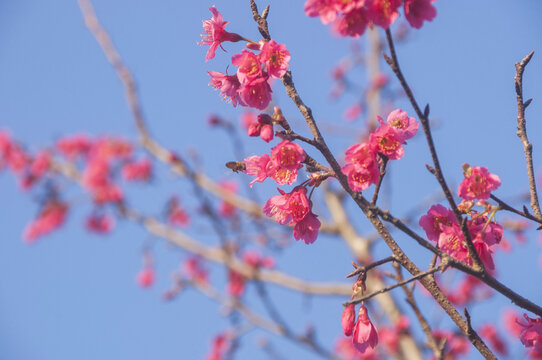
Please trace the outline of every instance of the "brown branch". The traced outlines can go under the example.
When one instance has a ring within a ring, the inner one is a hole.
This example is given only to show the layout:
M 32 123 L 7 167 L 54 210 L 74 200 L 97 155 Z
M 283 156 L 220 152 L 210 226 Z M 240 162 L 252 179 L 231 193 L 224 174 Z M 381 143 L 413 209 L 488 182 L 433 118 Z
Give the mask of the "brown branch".
M 542 218 L 542 213 L 540 207 L 536 186 L 532 155 L 532 145 L 529 141 L 527 135 L 525 113 L 525 109 L 530 105 L 532 98 L 524 102 L 523 97 L 523 76 L 524 70 L 534 54 L 533 50 L 520 62 L 515 64 L 516 74 L 514 79 L 515 85 L 518 112 L 517 119 L 518 126 L 517 135 L 521 140 L 524 150 L 528 176 L 531 201 L 531 207 L 538 218 Z
M 524 211 L 521 211 L 514 208 L 513 207 L 494 195 L 490 195 L 491 199 L 492 199 L 498 203 L 501 209 L 511 212 L 536 222 L 540 224 L 542 224 L 542 218 L 539 218 L 534 216 L 528 212 Z

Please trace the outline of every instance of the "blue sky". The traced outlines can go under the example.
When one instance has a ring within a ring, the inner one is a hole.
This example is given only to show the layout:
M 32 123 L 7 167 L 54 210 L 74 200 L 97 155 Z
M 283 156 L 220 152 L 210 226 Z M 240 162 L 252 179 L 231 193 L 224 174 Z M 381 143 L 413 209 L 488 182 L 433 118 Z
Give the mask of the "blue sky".
M 21 241 L 22 230 L 36 212 L 35 196 L 21 192 L 10 174 L 0 172 L 0 222 L 2 229 L 0 251 L 0 359 L 76 359 L 117 358 L 145 359 L 204 358 L 212 336 L 227 328 L 228 322 L 213 302 L 191 291 L 169 304 L 161 301 L 161 292 L 169 287 L 169 275 L 186 255 L 159 240 L 151 238 L 135 225 L 122 222 L 113 234 L 103 238 L 87 234 L 82 225 L 89 205 L 78 205 L 62 229 L 29 247 Z M 541 3 L 535 0 L 515 2 L 438 0 L 438 17 L 418 31 L 412 31 L 410 41 L 398 47 L 401 66 L 421 104 L 431 103 L 431 114 L 439 123 L 434 135 L 450 184 L 459 184 L 462 163 L 485 166 L 501 177 L 500 198 L 513 198 L 527 189 L 522 147 L 515 134 L 514 64 L 532 50 L 537 51 L 525 74 L 525 97 L 535 99 L 527 111 L 528 129 L 535 151 L 535 167 L 540 178 L 542 73 Z M 120 134 L 134 140 L 137 135 L 117 77 L 84 24 L 76 1 L 0 1 L 0 125 L 33 150 L 48 145 L 65 133 Z M 207 172 L 217 179 L 236 179 L 222 165 L 233 159 L 232 147 L 222 132 L 209 130 L 205 120 L 212 112 L 236 122 L 242 112 L 223 102 L 208 84 L 207 70 L 224 71 L 232 54 L 240 51 L 238 44 L 226 44 L 212 61 L 204 63 L 206 48 L 198 46 L 202 20 L 209 18 L 211 2 L 95 0 L 96 12 L 138 82 L 143 108 L 153 135 L 166 146 L 181 152 L 198 151 Z M 346 125 L 341 114 L 354 98 L 330 102 L 330 69 L 349 49 L 349 40 L 335 38 L 318 20 L 303 16 L 303 2 L 273 1 L 269 20 L 272 36 L 290 50 L 295 84 L 320 123 Z M 279 268 L 303 278 L 338 281 L 350 270 L 347 250 L 336 242 L 323 238 L 310 247 L 295 242 L 278 260 Z M 389 180 L 394 192 L 388 196 L 393 212 L 400 214 L 438 188 L 423 166 L 430 161 L 422 136 L 409 142 L 405 159 L 393 165 Z M 307 299 L 278 288 L 269 291 L 280 298 L 278 304 L 295 329 L 301 332 L 310 323 L 316 324 L 320 341 L 330 349 L 340 331 L 341 298 Z M 529 243 L 510 254 L 497 254 L 500 279 L 527 297 L 542 303 L 541 284 L 532 280 L 540 271 L 537 233 L 529 232 Z M 157 213 L 169 195 L 176 192 L 192 206 L 189 186 L 168 176 L 164 168 L 157 168 L 162 177 L 149 188 L 129 187 L 134 203 L 150 213 Z M 259 38 L 247 2 L 218 0 L 213 2 L 229 22 L 228 29 L 254 39 Z M 141 290 L 133 280 L 141 265 L 141 250 L 150 244 L 155 255 L 159 281 L 149 290 Z M 255 344 L 266 334 L 255 330 L 245 335 L 237 358 L 244 359 L 264 357 Z M 476 325 L 492 319 L 507 300 L 497 296 L 486 306 L 474 306 Z M 296 111 L 278 85 L 273 98 L 302 133 L 308 133 Z M 312 358 L 312 354 L 270 336 L 285 358 Z M 205 241 L 217 243 L 201 218 L 196 220 L 192 235 L 202 233 Z M 260 141 L 248 138 L 245 148 L 250 155 L 269 151 Z M 338 155 L 351 143 L 351 139 L 331 137 L 329 141 Z M 404 237 L 398 239 L 414 258 L 425 259 Z M 275 195 L 273 185 L 259 186 L 261 197 Z M 432 308 L 428 317 L 438 323 L 439 311 Z M 223 284 L 223 274 L 215 269 L 212 277 Z M 367 223 L 360 220 L 360 231 L 369 231 Z M 414 112 L 407 103 L 399 103 L 408 113 Z M 249 300 L 254 300 L 255 289 L 249 287 Z M 363 126 L 358 120 L 351 128 Z

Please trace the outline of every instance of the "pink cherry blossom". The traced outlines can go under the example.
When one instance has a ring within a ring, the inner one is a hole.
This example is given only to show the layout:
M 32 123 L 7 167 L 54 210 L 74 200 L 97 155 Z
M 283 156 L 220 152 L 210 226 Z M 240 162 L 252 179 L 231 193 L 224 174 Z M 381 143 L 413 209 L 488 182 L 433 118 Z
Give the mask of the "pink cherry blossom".
M 235 54 L 231 60 L 233 65 L 238 66 L 237 75 L 238 78 L 241 83 L 244 84 L 252 80 L 258 79 L 263 77 L 263 71 L 261 67 L 260 62 L 259 56 L 250 51 L 243 49 L 241 54 Z
M 393 127 L 400 136 L 407 140 L 413 137 L 416 133 L 420 124 L 412 117 L 409 117 L 407 113 L 400 109 L 396 109 L 389 114 L 386 122 L 389 126 Z
M 267 172 L 268 176 L 276 181 L 278 185 L 293 184 L 297 179 L 298 170 L 304 165 L 300 164 L 305 160 L 306 155 L 303 149 L 297 144 L 284 139 L 272 149 L 269 162 L 267 166 Z
M 370 185 L 375 184 L 378 182 L 380 176 L 380 172 L 378 168 L 374 162 L 370 167 L 366 167 L 351 163 L 349 163 L 342 168 L 343 173 L 347 176 L 347 180 L 350 187 L 354 192 L 359 192 L 367 189 Z
M 520 335 L 520 339 L 523 345 L 528 348 L 532 348 L 537 353 L 542 353 L 542 318 L 539 317 L 534 319 L 529 317 L 528 315 L 524 314 L 524 318 L 527 322 L 518 322 L 522 329 Z
M 237 298 L 241 297 L 244 292 L 244 288 L 246 279 L 245 280 L 244 276 L 232 269 L 228 269 L 228 279 L 227 290 L 230 295 Z
M 437 13 L 436 8 L 431 4 L 436 0 L 404 0 L 404 9 L 405 15 L 407 20 L 411 26 L 418 29 L 422 27 L 424 21 L 432 21 L 432 19 L 436 17 Z
M 259 114 L 255 121 L 250 124 L 247 131 L 249 136 L 253 137 L 260 136 L 264 141 L 269 142 L 273 139 L 274 136 L 272 120 L 270 116 L 266 114 Z
M 242 40 L 241 36 L 237 34 L 226 32 L 225 27 L 229 22 L 224 22 L 221 13 L 213 6 L 209 8 L 213 15 L 211 19 L 203 21 L 203 27 L 206 34 L 202 34 L 202 40 L 199 44 L 204 46 L 209 45 L 210 47 L 207 52 L 206 57 L 206 61 L 214 58 L 216 49 L 220 46 L 221 47 L 222 42 L 228 41 L 235 42 Z
M 355 328 L 353 333 L 352 342 L 354 346 L 359 352 L 363 354 L 369 348 L 374 349 L 378 343 L 378 334 L 376 329 L 373 324 L 368 317 L 367 310 L 363 304 L 358 311 L 358 319 L 356 323 Z
M 291 57 L 289 52 L 284 44 L 277 44 L 274 40 L 270 40 L 263 45 L 260 55 L 260 61 L 265 64 L 268 74 L 273 77 L 277 78 L 281 78 L 286 72 L 288 68 L 290 59 Z
M 363 107 L 359 104 L 356 103 L 351 106 L 347 108 L 343 114 L 343 116 L 347 121 L 351 122 L 358 118 L 362 113 L 363 111 Z
M 371 22 L 376 25 L 386 29 L 394 22 L 399 15 L 398 10 L 403 0 L 367 0 L 366 3 L 367 11 L 367 15 Z
M 183 264 L 182 271 L 183 273 L 190 281 L 201 284 L 208 284 L 208 271 L 204 267 L 202 262 L 202 258 L 198 256 L 192 256 L 186 260 Z
M 37 218 L 27 225 L 24 231 L 23 238 L 26 243 L 30 244 L 34 242 L 38 237 L 46 235 L 59 227 L 64 223 L 68 208 L 67 204 L 53 198 L 49 200 L 41 210 Z
M 491 192 L 497 189 L 501 183 L 500 178 L 496 175 L 489 173 L 487 167 L 479 167 L 477 166 L 471 167 L 467 164 L 463 164 L 465 178 L 458 187 L 458 195 L 467 200 L 475 199 L 484 200 L 489 199 Z
M 238 91 L 241 85 L 236 75 L 229 75 L 218 72 L 208 71 L 208 73 L 211 77 L 210 85 L 214 87 L 215 89 L 219 89 L 221 93 L 222 99 L 227 102 L 231 102 L 234 107 L 236 107 L 238 103 L 241 105 L 245 106 L 245 103 L 241 99 Z
M 398 160 L 404 156 L 404 150 L 403 146 L 404 138 L 397 132 L 395 128 L 386 124 L 381 124 L 375 131 L 370 134 L 369 141 L 376 151 L 386 156 L 391 160 Z
M 260 78 L 253 79 L 242 84 L 238 91 L 239 91 L 239 95 L 246 106 L 252 107 L 260 110 L 264 110 L 269 104 L 271 100 L 271 95 L 272 91 L 266 77 L 258 77 Z
M 56 147 L 59 152 L 66 157 L 71 160 L 75 159 L 81 156 L 85 156 L 89 151 L 91 147 L 91 141 L 87 135 L 83 134 L 74 135 L 65 137 L 58 140 L 56 144 Z
M 348 12 L 341 15 L 335 20 L 333 24 L 333 31 L 343 37 L 348 36 L 355 38 L 361 36 L 364 32 L 369 22 L 365 8 L 361 7 L 359 8 L 355 8 Z
M 306 0 L 304 7 L 306 16 L 315 17 L 320 17 L 322 23 L 325 25 L 333 21 L 336 17 L 338 10 L 337 1 L 333 0 Z
M 481 337 L 486 339 L 489 344 L 490 344 L 492 349 L 499 354 L 506 357 L 508 355 L 508 351 L 506 343 L 504 342 L 502 338 L 498 333 L 495 325 L 491 324 L 485 324 L 480 327 L 479 333 Z
M 250 182 L 250 188 L 256 182 L 263 182 L 267 177 L 267 166 L 270 159 L 269 155 L 265 154 L 261 156 L 255 155 L 245 159 L 243 161 L 246 167 L 245 173 L 249 175 L 255 176 L 254 180 Z
M 427 214 L 422 216 L 419 221 L 419 224 L 425 231 L 428 239 L 431 241 L 437 242 L 442 231 L 442 226 L 450 226 L 457 223 L 454 215 L 452 211 L 439 204 L 433 206 L 428 210 Z
M 123 178 L 127 181 L 148 181 L 151 176 L 152 172 L 152 165 L 150 159 L 143 159 L 145 160 L 130 162 L 125 164 L 122 169 L 121 173 Z
M 303 219 L 295 223 L 293 231 L 294 238 L 297 240 L 302 240 L 306 245 L 314 243 L 317 238 L 319 229 L 321 224 L 316 215 L 309 211 Z
M 154 282 L 155 280 L 155 272 L 153 268 L 149 266 L 145 266 L 137 275 L 136 277 L 136 281 L 138 285 L 144 288 L 150 287 Z
M 341 321 L 343 332 L 346 336 L 350 336 L 352 335 L 355 323 L 355 306 L 354 304 L 350 304 L 345 307 L 342 314 Z
M 87 230 L 99 234 L 106 234 L 110 232 L 113 228 L 115 224 L 113 217 L 107 215 L 99 214 L 94 214 L 87 218 L 85 223 Z
M 235 206 L 229 202 L 222 200 L 219 206 L 219 214 L 223 217 L 230 217 L 234 215 L 236 210 Z M 225 192 L 233 194 L 237 192 L 238 188 L 238 184 L 233 181 L 222 181 L 218 184 Z
M 271 197 L 264 205 L 263 210 L 264 214 L 269 217 L 274 217 L 275 221 L 282 225 L 290 223 L 292 219 L 292 215 L 288 206 L 288 201 L 292 194 L 286 193 L 280 189 L 276 189 L 282 194 L 275 196 Z

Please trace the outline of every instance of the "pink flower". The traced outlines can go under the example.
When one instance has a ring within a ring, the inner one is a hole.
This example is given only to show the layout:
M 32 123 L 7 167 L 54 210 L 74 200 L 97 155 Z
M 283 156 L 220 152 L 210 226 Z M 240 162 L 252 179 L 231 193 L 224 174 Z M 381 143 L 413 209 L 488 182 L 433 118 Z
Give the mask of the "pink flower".
M 246 279 L 245 280 L 244 276 L 234 270 L 230 269 L 228 271 L 228 279 L 227 290 L 230 295 L 235 297 L 237 298 L 241 297 L 244 292 L 244 287 Z
M 533 347 L 535 352 L 542 353 L 542 318 L 531 319 L 528 315 L 524 314 L 524 318 L 526 321 L 526 323 L 518 322 L 522 329 L 520 335 L 520 339 L 523 345 L 528 348 Z
M 127 181 L 148 181 L 151 175 L 152 171 L 152 167 L 150 159 L 145 159 L 145 160 L 130 162 L 124 165 L 121 172 L 123 178 Z
M 242 84 L 238 91 L 241 98 L 246 105 L 260 110 L 264 110 L 269 104 L 271 100 L 271 95 L 272 91 L 270 86 L 267 81 L 267 77 L 258 77 L 260 78 L 253 79 Z
M 277 189 L 281 195 L 274 196 L 269 199 L 265 204 L 263 208 L 264 214 L 269 217 L 274 217 L 275 221 L 282 225 L 290 223 L 292 219 L 292 215 L 290 210 L 288 206 L 288 201 L 291 196 L 291 193 L 286 193 L 280 189 Z
M 230 341 L 226 334 L 220 334 L 213 339 L 210 354 L 206 356 L 206 360 L 223 360 L 224 356 L 227 352 L 230 346 Z
M 386 122 L 389 126 L 393 127 L 400 136 L 407 140 L 413 137 L 416 133 L 420 124 L 412 117 L 409 117 L 406 112 L 400 109 L 396 109 L 389 114 Z
M 371 89 L 376 90 L 380 89 L 385 86 L 388 82 L 389 81 L 388 77 L 385 73 L 379 72 L 372 77 L 371 82 Z
M 46 203 L 41 210 L 37 218 L 26 226 L 23 236 L 24 241 L 29 244 L 34 242 L 39 237 L 47 234 L 61 226 L 64 223 L 68 208 L 67 204 L 53 198 Z
M 342 37 L 349 36 L 356 38 L 363 34 L 369 22 L 365 8 L 360 7 L 353 9 L 337 18 L 333 24 L 333 30 Z
M 358 319 L 356 323 L 355 328 L 353 333 L 352 342 L 354 346 L 359 352 L 363 354 L 369 348 L 374 349 L 378 343 L 378 334 L 376 329 L 368 317 L 367 310 L 363 304 L 358 311 Z
M 138 273 L 136 277 L 136 281 L 138 285 L 144 288 L 150 287 L 154 282 L 155 280 L 155 272 L 153 268 L 149 266 L 146 266 Z
M 375 162 L 371 167 L 365 167 L 355 164 L 350 163 L 346 165 L 342 168 L 343 173 L 347 176 L 347 180 L 350 187 L 354 192 L 358 192 L 362 191 L 366 189 L 372 184 L 376 184 L 378 181 L 380 176 L 380 172 Z
M 91 141 L 87 135 L 83 134 L 79 134 L 68 137 L 64 137 L 58 140 L 56 144 L 57 150 L 63 155 L 69 159 L 72 160 L 78 157 L 86 155 L 89 151 L 91 147 Z
M 314 243 L 317 238 L 319 229 L 321 224 L 316 215 L 309 211 L 303 219 L 295 223 L 293 231 L 294 238 L 297 240 L 301 240 L 308 245 Z
M 504 313 L 501 320 L 504 326 L 511 336 L 515 337 L 519 337 L 523 329 L 523 328 L 519 321 L 521 318 L 519 314 L 513 308 L 507 308 Z
M 404 0 L 404 10 L 406 18 L 411 26 L 418 29 L 422 27 L 424 20 L 428 21 L 432 21 L 435 17 L 437 13 L 435 7 L 431 4 L 436 0 Z
M 479 329 L 480 336 L 484 338 L 490 343 L 492 348 L 499 354 L 503 356 L 507 356 L 508 352 L 506 344 L 498 333 L 496 327 L 492 324 L 485 324 Z
M 398 160 L 404 156 L 404 150 L 403 146 L 404 138 L 397 132 L 395 128 L 390 126 L 387 124 L 381 124 L 375 131 L 370 134 L 369 141 L 376 151 L 386 156 L 391 160 Z
M 260 136 L 264 141 L 269 142 L 273 139 L 274 136 L 272 120 L 270 116 L 266 114 L 259 114 L 256 120 L 250 124 L 248 128 L 248 135 L 252 137 Z
M 354 304 L 350 304 L 345 307 L 342 314 L 341 320 L 343 332 L 346 336 L 350 336 L 352 335 L 355 323 L 355 306 Z
M 45 150 L 46 151 L 41 151 L 34 157 L 30 166 L 30 172 L 33 177 L 38 179 L 42 177 L 42 176 L 49 168 L 51 160 L 51 155 L 49 151 Z
M 307 0 L 304 5 L 305 13 L 308 17 L 320 17 L 322 23 L 325 25 L 333 21 L 337 15 L 338 9 L 337 2 L 334 0 Z
M 439 330 L 433 330 L 433 335 L 439 344 L 443 339 L 446 339 L 446 343 L 444 351 L 446 360 L 451 360 L 459 358 L 459 356 L 465 355 L 469 352 L 470 348 L 470 344 L 468 340 L 462 335 L 457 335 L 449 331 Z
M 86 220 L 85 224 L 87 229 L 92 232 L 99 234 L 105 234 L 110 232 L 113 228 L 115 224 L 114 220 L 111 216 L 103 215 L 90 215 Z
M 220 89 L 221 95 L 223 100 L 227 102 L 231 102 L 234 107 L 236 107 L 238 103 L 241 105 L 245 106 L 245 103 L 242 101 L 238 92 L 240 87 L 240 82 L 236 75 L 230 75 L 219 73 L 221 72 L 208 71 L 208 73 L 211 77 L 210 85 L 216 89 Z
M 288 68 L 290 59 L 291 57 L 289 52 L 284 44 L 277 44 L 274 40 L 270 40 L 263 45 L 260 55 L 260 61 L 265 64 L 268 74 L 273 77 L 277 78 L 281 78 L 286 72 Z
M 203 266 L 201 257 L 196 256 L 192 256 L 185 261 L 183 265 L 183 273 L 193 282 L 201 284 L 208 284 L 208 274 L 207 270 Z
M 271 257 L 263 257 L 257 252 L 253 250 L 248 250 L 243 253 L 243 261 L 247 264 L 255 268 L 259 268 L 262 267 L 270 269 L 274 267 L 274 259 Z
M 203 46 L 210 45 L 206 55 L 206 61 L 214 58 L 216 49 L 220 46 L 222 48 L 221 43 L 227 41 L 236 42 L 242 40 L 241 36 L 237 34 L 226 32 L 225 27 L 229 22 L 224 22 L 222 16 L 214 6 L 209 8 L 213 15 L 211 19 L 203 21 L 203 27 L 206 33 L 201 35 L 203 39 L 199 44 Z
M 367 0 L 366 4 L 368 12 L 368 18 L 376 25 L 386 29 L 392 24 L 399 15 L 398 9 L 402 2 L 402 0 Z
M 250 188 L 256 182 L 263 182 L 267 177 L 267 166 L 270 159 L 269 155 L 265 154 L 260 157 L 255 155 L 245 159 L 243 161 L 246 167 L 245 173 L 256 177 L 253 181 L 250 182 Z
M 428 210 L 427 214 L 422 216 L 419 221 L 419 225 L 424 229 L 429 240 L 434 242 L 438 241 L 438 239 L 442 231 L 442 226 L 450 226 L 457 223 L 454 215 L 452 211 L 439 204 L 433 206 Z
M 501 183 L 500 178 L 496 175 L 489 173 L 487 167 L 479 167 L 477 166 L 471 167 L 467 164 L 463 164 L 465 178 L 458 187 L 458 196 L 468 200 L 474 199 L 485 200 L 489 199 L 490 193 L 498 188 Z
M 238 66 L 237 75 L 239 81 L 243 84 L 250 81 L 263 77 L 263 71 L 260 64 L 260 60 L 258 56 L 251 51 L 243 49 L 241 54 L 235 54 L 231 60 L 233 65 Z
M 469 263 L 469 259 L 470 260 L 461 229 L 460 229 L 459 225 L 455 223 L 449 226 L 442 226 L 441 229 L 442 231 L 439 236 L 438 242 L 439 248 L 453 257 L 461 261 Z
M 304 165 L 301 164 L 305 159 L 306 154 L 300 146 L 287 140 L 283 140 L 272 149 L 267 170 L 268 176 L 276 181 L 278 185 L 293 184 L 297 179 L 298 170 Z

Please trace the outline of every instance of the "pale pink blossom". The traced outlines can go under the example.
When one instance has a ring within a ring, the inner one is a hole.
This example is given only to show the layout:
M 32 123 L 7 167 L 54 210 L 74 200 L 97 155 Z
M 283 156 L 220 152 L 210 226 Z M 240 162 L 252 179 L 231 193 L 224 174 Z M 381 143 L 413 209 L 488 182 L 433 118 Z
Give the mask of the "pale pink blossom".
M 249 175 L 255 176 L 254 180 L 249 183 L 250 188 L 256 182 L 263 182 L 267 177 L 267 166 L 270 159 L 269 155 L 265 154 L 261 156 L 255 155 L 247 158 L 243 161 L 246 167 L 245 173 Z
M 359 104 L 357 103 L 347 108 L 343 114 L 343 116 L 347 121 L 351 122 L 358 118 L 362 114 L 363 110 L 363 107 Z
M 495 325 L 487 323 L 481 326 L 479 332 L 480 336 L 486 340 L 491 346 L 492 349 L 498 354 L 506 357 L 508 355 L 508 351 L 506 343 L 504 342 L 502 338 L 498 333 Z
M 432 21 L 436 17 L 437 13 L 436 8 L 431 4 L 436 0 L 404 0 L 404 9 L 405 15 L 407 20 L 411 26 L 418 29 L 422 27 L 424 21 Z
M 389 82 L 389 78 L 386 74 L 382 72 L 379 72 L 373 76 L 371 80 L 371 89 L 373 90 L 377 90 L 382 88 Z
M 199 44 L 204 46 L 209 45 L 210 47 L 207 52 L 206 57 L 206 61 L 214 58 L 216 49 L 220 46 L 222 48 L 221 43 L 227 41 L 236 42 L 242 40 L 241 36 L 234 33 L 230 33 L 225 30 L 225 26 L 230 22 L 224 22 L 221 13 L 213 6 L 209 8 L 213 15 L 211 19 L 203 21 L 203 27 L 206 34 L 202 34 L 202 40 Z
M 263 45 L 260 55 L 260 61 L 265 64 L 268 74 L 273 77 L 277 78 L 281 78 L 286 72 L 288 68 L 290 59 L 291 57 L 289 52 L 284 44 L 277 44 L 274 40 L 270 40 Z
M 509 333 L 513 337 L 519 337 L 523 329 L 519 322 L 521 318 L 520 314 L 512 308 L 507 308 L 504 312 L 502 316 L 501 321 L 505 328 Z
M 386 121 L 387 124 L 395 129 L 398 134 L 405 140 L 412 138 L 416 133 L 418 129 L 419 125 L 415 118 L 409 117 L 407 113 L 400 109 L 396 109 L 389 114 Z
M 353 304 L 348 304 L 344 309 L 341 317 L 341 321 L 343 332 L 346 336 L 350 336 L 352 335 L 355 323 L 355 305 Z
M 353 333 L 352 342 L 354 346 L 359 352 L 363 354 L 369 348 L 374 349 L 378 343 L 378 333 L 372 322 L 370 320 L 368 315 L 367 310 L 362 304 L 358 312 L 358 319 L 356 323 L 355 328 Z
M 263 210 L 264 214 L 269 217 L 274 217 L 275 221 L 282 225 L 290 223 L 292 219 L 292 215 L 288 206 L 288 201 L 291 196 L 291 193 L 286 193 L 280 189 L 277 189 L 281 195 L 274 196 L 267 200 L 267 201 L 264 205 Z
M 218 72 L 208 71 L 208 73 L 211 77 L 210 85 L 214 87 L 215 89 L 219 89 L 221 93 L 222 99 L 227 102 L 231 102 L 234 107 L 236 107 L 238 103 L 244 106 L 246 105 L 241 99 L 238 91 L 241 85 L 236 75 L 229 75 Z
M 458 187 L 458 195 L 467 200 L 474 199 L 485 200 L 489 199 L 491 192 L 497 189 L 501 183 L 500 178 L 496 175 L 490 173 L 486 167 L 479 167 L 477 166 L 471 167 L 467 164 L 463 164 L 465 178 Z

